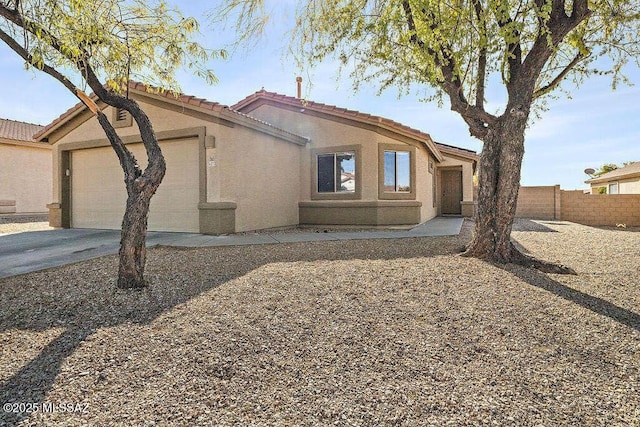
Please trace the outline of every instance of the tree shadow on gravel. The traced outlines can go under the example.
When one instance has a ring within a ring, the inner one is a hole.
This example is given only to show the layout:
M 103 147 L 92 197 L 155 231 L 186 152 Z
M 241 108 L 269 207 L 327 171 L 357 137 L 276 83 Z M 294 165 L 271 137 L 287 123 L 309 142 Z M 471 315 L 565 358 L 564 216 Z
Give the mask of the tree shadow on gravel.
M 543 225 L 544 223 L 534 221 L 529 219 L 523 218 L 516 218 L 513 224 L 512 231 L 533 232 L 544 232 L 557 233 L 558 231 Z M 555 225 L 563 225 L 561 224 L 549 223 Z
M 494 264 L 495 266 L 504 270 L 516 276 L 526 283 L 544 290 L 589 310 L 595 313 L 609 318 L 621 324 L 640 331 L 640 314 L 634 312 L 614 304 L 601 298 L 593 296 L 572 288 L 557 281 L 552 279 L 547 275 L 532 268 L 527 269 L 523 267 L 512 265 L 504 265 Z
M 42 406 L 36 406 L 46 401 L 46 395 L 60 371 L 62 362 L 71 355 L 86 337 L 93 333 L 92 329 L 72 328 L 65 331 L 43 348 L 36 358 L 32 360 L 17 372 L 0 386 L 0 400 L 3 405 L 11 403 L 26 404 L 26 409 L 30 412 L 13 412 L 3 409 L 0 419 L 0 426 L 12 426 L 16 425 L 29 416 L 34 409 L 42 410 Z
M 459 236 L 421 238 L 380 240 L 374 245 L 366 240 L 339 241 L 215 248 L 161 248 L 148 250 L 147 277 L 153 283 L 149 289 L 141 291 L 115 289 L 115 276 L 117 272 L 117 256 L 108 256 L 75 264 L 0 280 L 0 333 L 5 346 L 29 340 L 20 331 L 42 333 L 54 329 L 63 329 L 62 333 L 45 344 L 36 356 L 0 384 L 0 403 L 23 403 L 39 405 L 47 401 L 47 396 L 61 372 L 65 361 L 97 329 L 129 324 L 136 325 L 148 324 L 164 313 L 212 289 L 223 285 L 267 264 L 343 260 L 374 260 L 424 258 L 458 253 L 469 238 L 471 229 L 468 223 Z M 2 411 L 0 415 L 0 426 L 15 426 L 29 417 L 30 413 L 14 413 Z M 21 354 L 11 356 L 19 361 Z

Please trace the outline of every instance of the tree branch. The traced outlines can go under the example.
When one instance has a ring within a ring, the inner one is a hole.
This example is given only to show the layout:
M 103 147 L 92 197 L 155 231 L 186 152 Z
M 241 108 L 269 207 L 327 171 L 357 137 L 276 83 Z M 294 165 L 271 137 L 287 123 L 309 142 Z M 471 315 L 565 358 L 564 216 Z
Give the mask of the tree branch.
M 29 64 L 39 69 L 59 81 L 82 102 L 93 111 L 91 104 L 93 101 L 82 96 L 84 94 L 66 77 L 52 67 L 45 63 L 41 64 L 36 64 L 32 55 L 14 39 L 0 28 L 0 39 Z M 130 151 L 126 148 L 108 120 L 104 123 L 100 119 L 100 115 L 105 116 L 101 111 L 93 112 L 98 118 L 110 141 L 124 168 L 126 164 L 125 174 L 129 178 L 134 179 L 141 175 L 135 171 L 139 170 L 135 158 Z
M 552 91 L 559 85 L 569 72 L 571 72 L 579 62 L 585 58 L 586 56 L 579 52 L 569 64 L 548 84 L 542 87 L 535 91 L 533 95 L 534 99 L 542 96 Z
M 473 0 L 476 17 L 480 28 L 481 36 L 478 60 L 478 71 L 476 87 L 476 97 L 475 106 L 484 109 L 484 102 L 486 78 L 487 57 L 486 36 L 487 31 L 483 8 L 479 0 Z
M 25 49 L 13 38 L 1 29 L 0 30 L 0 38 L 9 47 L 28 63 L 53 77 L 60 82 L 75 95 L 78 96 L 76 92 L 78 89 L 70 80 L 55 69 L 46 64 L 36 64 L 36 63 L 32 55 Z M 83 100 L 78 97 L 81 101 Z
M 563 7 L 561 13 L 559 8 L 552 15 L 547 23 L 547 32 L 540 30 L 538 36 L 523 63 L 523 70 L 520 77 L 524 81 L 524 85 L 531 90 L 531 95 L 533 98 L 536 83 L 535 76 L 539 76 L 547 61 L 553 52 L 566 36 L 582 22 L 590 16 L 591 12 L 588 8 L 587 0 L 574 0 L 572 16 L 568 16 Z M 580 60 L 575 59 L 571 62 Z M 576 64 L 571 65 L 573 68 Z M 562 79 L 563 75 L 558 82 Z
M 451 105 L 451 110 L 458 112 L 469 126 L 471 135 L 481 139 L 486 135 L 487 127 L 497 121 L 496 117 L 486 112 L 482 105 L 471 105 L 464 95 L 462 88 L 462 83 L 456 73 L 455 59 L 450 54 L 451 49 L 440 49 L 437 51 L 418 38 L 416 24 L 414 14 L 408 0 L 404 0 L 402 4 L 405 14 L 408 28 L 411 33 L 410 40 L 413 44 L 420 48 L 425 50 L 433 59 L 435 64 L 441 71 L 444 79 L 438 84 L 449 97 Z M 435 18 L 431 14 L 432 21 L 430 25 L 432 31 L 436 29 Z
M 105 116 L 103 121 L 98 113 L 99 121 L 119 157 L 124 170 L 128 185 L 141 178 L 144 182 L 150 176 L 164 170 L 166 165 L 164 158 L 161 153 L 153 127 L 148 117 L 135 101 L 107 90 L 98 78 L 88 61 L 89 53 L 82 49 L 82 55 L 78 57 L 72 56 L 69 49 L 64 49 L 64 45 L 56 36 L 37 24 L 27 20 L 19 13 L 10 10 L 0 3 L 0 15 L 19 27 L 24 29 L 35 37 L 39 34 L 47 38 L 47 43 L 62 56 L 74 64 L 98 98 L 110 106 L 123 109 L 129 112 L 137 123 L 148 158 L 148 165 L 143 174 L 140 173 L 140 169 L 134 156 L 126 147 Z M 66 86 L 85 103 L 79 96 L 76 87 L 71 83 L 73 88 Z
M 522 63 L 522 50 L 520 42 L 521 35 L 520 32 L 514 29 L 513 20 L 508 14 L 506 11 L 506 18 L 497 16 L 497 22 L 499 27 L 503 30 L 508 27 L 511 27 L 513 32 L 513 41 L 508 41 L 505 36 L 507 61 L 509 72 L 509 79 L 506 83 L 507 89 L 512 86 L 517 79 Z

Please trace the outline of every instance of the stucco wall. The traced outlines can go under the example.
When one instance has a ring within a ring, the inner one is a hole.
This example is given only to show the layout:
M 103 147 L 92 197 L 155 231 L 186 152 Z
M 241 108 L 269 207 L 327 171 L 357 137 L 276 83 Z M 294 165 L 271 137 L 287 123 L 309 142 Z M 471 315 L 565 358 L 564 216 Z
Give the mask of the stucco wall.
M 619 180 L 619 194 L 640 194 L 640 177 L 637 178 L 630 179 L 624 180 Z
M 416 147 L 416 201 L 421 202 L 420 213 L 420 222 L 425 221 L 437 215 L 437 209 L 433 204 L 432 181 L 436 176 L 428 171 L 428 163 L 431 158 L 425 148 L 420 144 L 408 144 L 364 127 L 356 126 L 352 124 L 320 117 L 303 110 L 293 111 L 279 108 L 269 105 L 261 105 L 248 114 L 311 139 L 311 143 L 302 151 L 300 166 L 300 201 L 308 201 L 312 199 L 312 188 L 316 184 L 312 172 L 312 164 L 315 160 L 312 150 L 332 147 L 353 146 L 360 146 L 361 168 L 360 174 L 361 184 L 361 196 L 358 200 L 366 202 L 379 200 L 378 187 L 378 179 L 380 171 L 378 158 L 379 154 L 378 150 L 381 144 L 389 144 L 397 146 L 400 150 L 409 147 Z M 449 160 L 453 163 L 458 164 L 453 158 Z M 471 183 L 471 174 L 468 181 Z
M 424 150 L 417 150 L 416 169 L 417 190 L 416 199 L 422 203 L 420 212 L 421 214 L 420 222 L 424 222 L 438 215 L 437 202 L 434 207 L 433 182 L 437 177 L 435 165 L 430 173 L 429 168 L 429 161 L 433 162 L 433 158 Z
M 233 128 L 220 128 L 216 137 L 216 148 L 207 150 L 208 192 L 208 202 L 233 201 L 237 203 L 236 216 L 236 232 L 298 224 L 298 198 L 300 191 L 300 158 L 303 147 L 267 135 L 263 135 L 251 130 L 237 126 Z
M 51 148 L 47 146 L 40 148 L 29 146 L 16 145 L 0 141 L 0 200 L 9 201 L 15 201 L 15 213 L 42 213 L 47 212 L 46 205 L 52 201 L 52 153 Z
M 213 113 L 202 110 L 185 114 L 165 108 L 158 101 L 146 102 L 146 98 L 137 100 L 150 118 L 157 134 L 177 132 L 193 129 L 202 129 L 201 149 L 198 158 L 189 168 L 200 172 L 204 180 L 195 179 L 192 184 L 201 191 L 200 203 L 236 203 L 232 212 L 235 217 L 234 229 L 225 231 L 243 231 L 294 224 L 298 222 L 298 208 L 297 203 L 300 191 L 299 174 L 299 158 L 302 147 L 293 143 L 217 116 Z M 54 202 L 62 203 L 62 151 L 84 146 L 106 146 L 107 142 L 103 131 L 95 118 L 91 118 L 70 131 L 66 130 L 52 136 L 52 140 L 57 140 L 54 152 Z M 117 129 L 120 136 L 136 138 L 140 133 L 135 125 Z M 213 146 L 205 149 L 205 135 L 213 138 Z M 104 109 L 106 116 L 111 117 L 110 107 Z M 197 202 L 193 207 L 197 217 L 199 207 Z M 140 154 L 142 164 L 147 163 L 143 160 L 144 154 Z
M 361 157 L 361 179 L 362 191 L 361 200 L 373 201 L 378 199 L 377 181 L 378 177 L 378 143 L 392 143 L 396 141 L 365 129 L 313 116 L 305 112 L 294 112 L 267 105 L 263 105 L 248 113 L 252 116 L 256 117 L 300 135 L 310 138 L 311 142 L 303 152 L 300 164 L 300 200 L 311 200 L 312 185 L 316 184 L 312 177 L 311 166 L 313 160 L 312 149 L 358 145 L 362 146 Z
M 595 184 L 591 184 L 592 194 L 599 194 L 598 192 L 599 188 L 604 187 L 609 191 L 609 185 L 612 184 L 618 183 L 618 194 L 640 194 L 640 177 L 635 177 L 633 178 L 623 179 L 602 183 Z

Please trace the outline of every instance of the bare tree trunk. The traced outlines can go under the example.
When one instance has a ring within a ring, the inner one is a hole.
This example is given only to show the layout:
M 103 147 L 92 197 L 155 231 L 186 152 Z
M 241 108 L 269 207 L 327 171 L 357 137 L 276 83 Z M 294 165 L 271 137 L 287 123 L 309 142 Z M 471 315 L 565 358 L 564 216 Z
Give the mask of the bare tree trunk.
M 144 172 L 140 170 L 137 161 L 133 155 L 126 147 L 104 114 L 100 112 L 96 115 L 118 157 L 124 173 L 124 180 L 128 194 L 125 212 L 122 223 L 119 256 L 119 269 L 117 287 L 124 289 L 140 289 L 147 286 L 144 276 L 144 272 L 146 260 L 146 241 L 148 216 L 151 199 L 162 181 L 166 170 L 166 164 L 150 121 L 146 115 L 133 100 L 112 95 L 111 101 L 120 105 L 132 114 L 136 121 L 145 147 L 148 160 L 148 165 Z
M 475 231 L 473 239 L 467 249 L 467 255 L 498 262 L 512 262 L 516 250 L 510 240 L 510 235 L 515 213 L 520 180 L 520 167 L 524 152 L 524 124 L 513 119 L 501 118 L 489 131 L 485 139 L 479 163 L 478 205 L 475 215 Z
M 146 239 L 148 214 L 151 197 L 146 195 L 143 191 L 139 193 L 131 194 L 127 199 L 126 208 L 122 223 L 120 248 L 119 253 L 119 268 L 117 288 L 141 288 L 146 286 L 146 282 L 144 278 L 144 271 L 146 259 Z
M 464 255 L 478 258 L 497 263 L 513 263 L 530 266 L 546 272 L 576 274 L 570 268 L 535 259 L 520 252 L 511 241 L 511 233 L 516 211 L 522 161 L 524 153 L 524 134 L 527 120 L 525 113 L 513 112 L 501 116 L 496 123 L 492 125 L 484 139 L 484 144 L 479 163 L 479 177 L 478 202 L 475 214 L 475 227 L 473 239 L 468 245 Z

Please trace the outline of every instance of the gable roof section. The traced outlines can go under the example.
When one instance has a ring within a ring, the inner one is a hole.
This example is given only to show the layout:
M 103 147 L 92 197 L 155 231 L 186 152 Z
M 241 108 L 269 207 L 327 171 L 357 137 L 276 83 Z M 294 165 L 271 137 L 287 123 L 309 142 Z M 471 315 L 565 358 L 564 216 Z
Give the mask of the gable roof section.
M 591 184 L 606 183 L 604 182 L 614 181 L 623 178 L 629 178 L 637 176 L 640 176 L 640 162 L 635 162 L 625 166 L 606 173 L 595 178 L 585 181 L 585 183 Z
M 34 135 L 40 131 L 44 127 L 39 125 L 30 123 L 22 122 L 6 119 L 0 119 L 0 138 L 28 142 L 34 142 Z
M 183 109 L 194 110 L 263 132 L 300 145 L 304 145 L 309 142 L 308 138 L 292 133 L 274 126 L 266 122 L 231 109 L 226 105 L 182 93 L 176 95 L 167 91 L 155 93 L 147 91 L 147 86 L 142 83 L 129 81 L 129 94 L 150 98 L 178 106 Z M 46 141 L 49 136 L 56 131 L 63 128 L 69 121 L 85 112 L 87 108 L 83 103 L 79 102 L 42 129 L 33 137 L 39 141 Z M 91 98 L 97 101 L 96 95 L 92 94 Z
M 357 111 L 326 104 L 310 101 L 266 91 L 261 89 L 230 107 L 232 109 L 249 113 L 264 103 L 298 109 L 311 110 L 326 114 L 333 117 L 370 125 L 376 128 L 386 130 L 396 134 L 411 138 L 424 144 L 438 161 L 442 161 L 442 153 L 447 153 L 475 161 L 479 158 L 474 151 L 437 143 L 433 140 L 429 134 L 402 124 L 390 119 Z
M 34 139 L 34 135 L 41 130 L 43 126 L 35 124 L 5 119 L 0 119 L 0 144 L 50 150 L 52 148 L 49 144 L 38 142 Z

